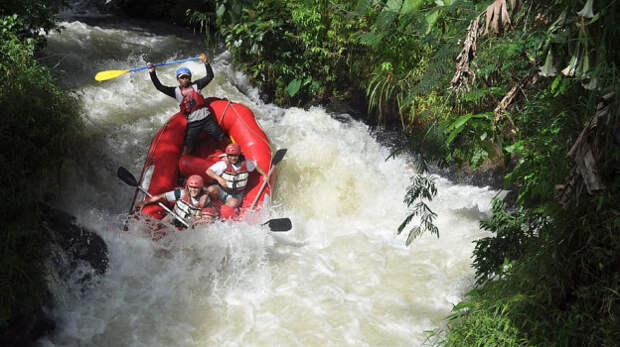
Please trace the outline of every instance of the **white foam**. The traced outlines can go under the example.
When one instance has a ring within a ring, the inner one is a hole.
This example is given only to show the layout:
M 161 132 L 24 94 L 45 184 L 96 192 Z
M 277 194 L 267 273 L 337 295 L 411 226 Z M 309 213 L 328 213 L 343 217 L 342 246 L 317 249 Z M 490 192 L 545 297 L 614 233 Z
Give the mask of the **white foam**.
M 174 233 L 156 243 L 143 233 L 144 225 L 132 223 L 129 232 L 122 232 L 123 217 L 134 191 L 115 178 L 116 167 L 123 165 L 138 175 L 152 137 L 177 107 L 174 100 L 156 91 L 145 72 L 125 76 L 103 83 L 84 83 L 77 90 L 85 107 L 86 131 L 90 136 L 81 156 L 67 167 L 65 190 L 59 204 L 78 217 L 79 222 L 103 237 L 109 247 L 110 269 L 85 295 L 73 287 L 59 286 L 53 290 L 59 302 L 54 311 L 59 323 L 55 334 L 40 341 L 44 345 L 220 346 L 303 345 L 332 346 L 421 345 L 426 337 L 424 330 L 436 328 L 472 282 L 471 255 L 474 239 L 482 235 L 477 220 L 489 214 L 492 190 L 455 184 L 437 176 L 439 194 L 430 207 L 438 213 L 439 239 L 425 234 L 410 247 L 405 247 L 406 232 L 396 237 L 396 229 L 409 212 L 402 199 L 415 171 L 406 156 L 385 160 L 391 151 L 374 140 L 367 126 L 357 121 L 336 121 L 322 107 L 282 109 L 262 103 L 245 77 L 232 69 L 226 53 L 212 59 L 216 78 L 203 92 L 249 105 L 276 148 L 289 148 L 278 168 L 278 182 L 273 198 L 274 208 L 259 218 L 291 217 L 294 230 L 272 236 L 258 225 L 220 223 L 201 230 Z M 78 47 L 78 60 L 90 60 L 99 69 L 146 64 L 140 54 L 133 54 L 129 46 L 139 44 L 154 50 L 171 38 L 128 29 L 104 29 L 73 22 L 49 44 Z M 97 58 L 87 52 L 110 44 L 127 59 Z M 163 83 L 172 85 L 174 66 L 157 70 Z M 179 50 L 169 49 L 169 60 L 178 59 Z M 200 63 L 189 63 L 191 69 L 200 69 Z

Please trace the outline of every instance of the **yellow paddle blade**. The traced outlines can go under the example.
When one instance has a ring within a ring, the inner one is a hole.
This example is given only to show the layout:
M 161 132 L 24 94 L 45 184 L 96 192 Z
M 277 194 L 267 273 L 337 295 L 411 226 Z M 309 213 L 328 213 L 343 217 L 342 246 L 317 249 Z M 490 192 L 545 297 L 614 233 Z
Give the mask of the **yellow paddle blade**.
M 102 81 L 112 79 L 129 72 L 129 70 L 106 70 L 108 71 L 103 71 L 96 74 L 95 79 L 95 80 L 100 81 Z

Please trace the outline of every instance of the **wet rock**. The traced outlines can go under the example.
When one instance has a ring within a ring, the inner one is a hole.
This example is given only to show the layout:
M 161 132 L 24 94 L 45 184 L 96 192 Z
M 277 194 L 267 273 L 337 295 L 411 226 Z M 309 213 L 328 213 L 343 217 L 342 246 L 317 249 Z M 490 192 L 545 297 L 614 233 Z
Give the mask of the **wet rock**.
M 48 264 L 49 277 L 54 281 L 75 281 L 82 286 L 83 290 L 88 289 L 88 284 L 92 283 L 93 277 L 103 275 L 108 267 L 107 246 L 101 237 L 77 224 L 73 216 L 44 204 L 40 204 L 40 208 L 42 212 L 41 223 L 41 230 L 49 237 L 51 254 Z M 36 341 L 42 337 L 53 332 L 56 324 L 50 312 L 54 305 L 53 294 L 48 290 L 44 300 L 44 304 L 35 311 L 21 314 L 12 318 L 7 328 L 0 331 L 0 346 L 15 346 L 24 347 L 37 345 Z M 79 266 L 85 264 L 93 270 L 76 272 Z
M 43 308 L 39 308 L 36 312 L 32 312 L 28 314 L 22 314 L 12 319 L 9 323 L 9 328 L 0 332 L 0 345 L 8 347 L 22 347 L 37 346 L 36 341 L 41 337 L 50 333 L 55 329 L 56 325 L 54 321 L 48 313 Z
M 101 237 L 94 233 L 75 223 L 75 218 L 65 212 L 47 206 L 43 206 L 43 211 L 42 228 L 50 234 L 53 244 L 57 246 L 55 252 L 61 251 L 61 254 L 52 254 L 52 257 L 62 256 L 66 261 L 60 263 L 56 261 L 57 265 L 63 265 L 61 271 L 62 273 L 74 271 L 80 262 L 85 262 L 90 265 L 97 275 L 101 275 L 105 273 L 108 265 L 107 246 Z

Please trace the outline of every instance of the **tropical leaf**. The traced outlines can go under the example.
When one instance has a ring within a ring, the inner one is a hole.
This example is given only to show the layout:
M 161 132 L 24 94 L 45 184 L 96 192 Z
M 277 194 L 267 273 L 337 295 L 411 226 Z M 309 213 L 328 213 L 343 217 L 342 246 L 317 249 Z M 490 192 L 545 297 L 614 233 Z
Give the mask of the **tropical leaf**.
M 368 9 L 370 6 L 372 2 L 372 0 L 359 0 L 354 11 L 355 14 L 360 15 L 364 14 Z
M 297 79 L 294 79 L 288 84 L 287 89 L 288 94 L 292 97 L 292 96 L 296 95 L 299 90 L 301 86 L 302 81 Z
M 423 6 L 425 1 L 423 0 L 405 0 L 400 9 L 400 14 L 402 15 L 406 15 L 418 10 Z
M 216 13 L 217 17 L 219 18 L 223 16 L 226 10 L 226 8 L 224 4 L 222 4 L 217 8 Z
M 458 118 L 451 124 L 446 128 L 446 131 L 452 131 L 455 129 L 463 127 L 463 126 L 467 121 L 473 117 L 473 114 L 465 114 L 467 115 L 463 115 Z
M 385 7 L 384 6 L 384 10 L 395 12 L 399 12 L 402 6 L 403 2 L 403 0 L 388 0 Z
M 369 33 L 362 34 L 360 37 L 360 42 L 363 44 L 370 45 L 368 46 L 376 47 L 382 40 L 385 34 L 383 33 L 371 32 L 367 32 Z
M 378 30 L 384 31 L 385 30 L 393 23 L 396 18 L 398 13 L 384 8 L 378 16 L 375 22 L 375 26 L 376 26 Z
M 427 23 L 427 29 L 425 34 L 427 34 L 427 35 L 431 32 L 439 17 L 439 10 L 435 10 L 425 16 L 425 19 Z

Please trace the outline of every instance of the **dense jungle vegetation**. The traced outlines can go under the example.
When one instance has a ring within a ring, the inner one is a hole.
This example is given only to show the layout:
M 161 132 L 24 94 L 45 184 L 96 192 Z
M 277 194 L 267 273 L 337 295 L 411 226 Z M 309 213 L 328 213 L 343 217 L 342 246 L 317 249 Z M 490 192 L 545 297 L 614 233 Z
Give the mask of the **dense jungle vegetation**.
M 45 43 L 39 33 L 56 28 L 55 15 L 65 0 L 51 1 L 20 0 L 4 2 L 0 6 L 0 112 L 2 119 L 0 126 L 0 183 L 0 246 L 0 342 L 11 324 L 23 330 L 29 330 L 45 296 L 44 263 L 48 254 L 49 236 L 41 231 L 40 222 L 41 211 L 38 202 L 44 200 L 44 194 L 53 192 L 54 187 L 50 185 L 80 126 L 78 102 L 65 91 L 57 87 L 50 69 L 39 64 L 37 60 Z
M 514 204 L 495 200 L 492 218 L 481 225 L 494 235 L 477 241 L 473 258 L 478 284 L 454 310 L 446 331 L 436 331 L 431 340 L 444 345 L 543 346 L 613 346 L 620 340 L 620 198 L 620 128 L 618 102 L 618 1 L 571 0 L 539 1 L 499 0 L 476 1 L 456 0 L 291 0 L 219 0 L 207 3 L 209 10 L 188 10 L 189 22 L 202 28 L 211 42 L 223 41 L 236 60 L 258 86 L 271 93 L 277 104 L 296 105 L 342 99 L 354 105 L 368 105 L 368 112 L 384 124 L 401 127 L 410 140 L 407 149 L 419 153 L 420 175 L 414 178 L 404 200 L 412 209 L 397 232 L 409 232 L 408 243 L 424 231 L 440 235 L 433 223 L 436 214 L 425 205 L 436 193 L 432 177 L 426 174 L 427 163 L 457 165 L 465 172 L 490 169 L 504 173 L 506 187 L 519 193 Z
M 449 318 L 446 330 L 436 330 L 429 340 L 439 345 L 538 346 L 615 346 L 620 339 L 620 197 L 620 141 L 618 65 L 620 61 L 617 46 L 620 11 L 617 0 L 557 0 L 545 2 L 529 0 L 262 0 L 193 0 L 185 10 L 187 24 L 203 31 L 214 47 L 223 42 L 241 69 L 278 104 L 302 106 L 312 102 L 325 103 L 338 100 L 367 108 L 368 114 L 381 124 L 399 127 L 410 139 L 405 149 L 418 153 L 419 173 L 403 197 L 412 210 L 397 231 L 408 233 L 407 243 L 425 231 L 440 235 L 433 223 L 435 215 L 425 204 L 437 193 L 427 164 L 456 165 L 465 173 L 475 170 L 494 170 L 505 175 L 505 185 L 519 194 L 514 202 L 495 201 L 493 217 L 480 225 L 493 236 L 477 240 L 474 255 L 477 284 Z M 35 201 L 41 198 L 40 178 L 51 174 L 59 164 L 71 134 L 78 127 L 76 102 L 55 86 L 50 71 L 35 62 L 41 43 L 37 30 L 54 28 L 54 13 L 65 0 L 35 1 L 9 1 L 0 5 L 2 72 L 0 103 L 4 120 L 2 128 L 3 195 L 0 237 L 2 246 L 0 326 L 4 327 L 10 319 L 35 307 L 42 299 L 41 262 L 45 247 L 44 237 L 37 232 L 38 210 Z M 154 0 L 148 2 L 149 16 L 162 18 L 179 11 L 178 1 Z M 141 3 L 119 0 L 114 2 L 121 8 Z

